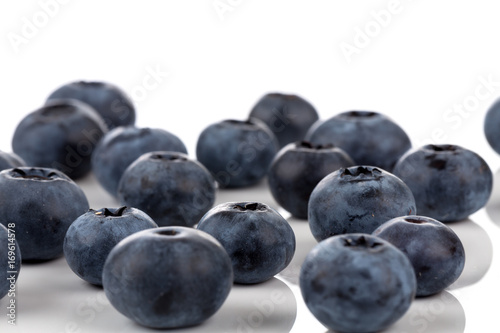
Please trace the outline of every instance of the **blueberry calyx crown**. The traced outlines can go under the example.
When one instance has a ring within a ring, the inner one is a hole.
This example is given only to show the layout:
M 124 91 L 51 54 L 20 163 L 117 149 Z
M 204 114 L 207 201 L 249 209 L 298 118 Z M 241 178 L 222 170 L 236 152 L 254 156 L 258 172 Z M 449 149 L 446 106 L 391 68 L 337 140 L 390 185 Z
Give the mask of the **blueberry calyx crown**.
M 371 111 L 348 111 L 342 114 L 348 118 L 361 118 L 359 119 L 366 118 L 372 118 L 379 115 L 379 113 Z
M 103 86 L 104 84 L 103 82 L 95 81 L 79 81 L 75 82 L 75 85 L 82 86 L 92 86 L 96 87 Z
M 158 235 L 167 236 L 174 236 L 179 234 L 179 231 L 171 229 L 167 230 L 160 230 L 156 232 Z
M 426 220 L 422 218 L 416 217 L 407 217 L 403 220 L 409 223 L 417 224 L 421 224 L 426 223 Z
M 34 168 L 28 170 L 18 169 L 20 168 L 15 168 L 10 171 L 10 176 L 14 178 L 28 179 L 37 180 L 42 180 L 44 181 L 53 180 L 61 177 L 54 171 Z
M 439 145 L 430 144 L 425 146 L 424 145 L 424 149 L 430 150 L 436 152 L 436 153 L 447 152 L 454 152 L 458 150 L 458 146 L 449 144 L 445 144 Z
M 111 208 L 104 208 L 100 210 L 96 211 L 95 210 L 95 215 L 100 215 L 104 217 L 119 217 L 123 215 L 123 213 L 127 208 L 126 206 L 122 206 L 120 207 L 115 209 Z
M 261 211 L 266 209 L 266 206 L 262 204 L 255 202 L 251 202 L 247 203 L 237 203 L 231 208 L 233 209 L 241 211 Z
M 329 149 L 334 148 L 334 145 L 332 144 L 314 144 L 308 141 L 301 141 L 296 143 L 296 148 L 305 148 L 314 150 Z
M 153 154 L 149 157 L 154 160 L 172 161 L 176 162 L 187 161 L 187 158 L 183 156 L 175 154 L 166 154 L 156 153 L 158 154 Z
M 429 144 L 422 148 L 427 151 L 426 154 L 425 159 L 430 160 L 428 166 L 438 170 L 442 170 L 446 169 L 447 165 L 447 159 L 442 157 L 451 154 L 455 154 L 459 151 L 460 147 L 453 145 L 448 144 L 438 145 Z
M 242 125 L 249 126 L 247 125 L 253 126 L 256 124 L 251 120 L 249 119 L 245 120 L 241 120 L 229 119 L 222 122 L 225 124 L 235 125 L 237 126 Z
M 356 166 L 354 167 L 340 169 L 340 177 L 350 181 L 359 181 L 379 179 L 382 175 L 382 171 L 375 167 Z
M 343 245 L 346 247 L 353 247 L 360 248 L 373 249 L 378 248 L 384 244 L 382 243 L 372 239 L 368 239 L 364 236 L 349 236 L 347 237 L 343 237 Z

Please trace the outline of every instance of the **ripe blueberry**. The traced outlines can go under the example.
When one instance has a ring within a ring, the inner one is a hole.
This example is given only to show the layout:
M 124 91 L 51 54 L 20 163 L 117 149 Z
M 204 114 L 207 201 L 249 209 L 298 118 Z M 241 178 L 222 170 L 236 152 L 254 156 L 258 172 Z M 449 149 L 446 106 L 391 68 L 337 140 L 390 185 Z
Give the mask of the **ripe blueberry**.
M 419 215 L 431 217 L 442 222 L 449 222 L 462 220 L 486 205 L 492 191 L 493 181 L 492 172 L 485 161 L 477 154 L 469 150 L 456 145 L 427 145 L 417 149 L 410 151 L 400 159 L 394 169 L 394 174 L 403 180 L 413 192 Z
M 158 151 L 144 154 L 128 167 L 124 172 L 118 187 L 118 198 L 122 204 L 140 209 L 149 215 L 160 226 L 194 226 L 200 219 L 212 206 L 215 200 L 215 189 L 216 184 L 210 172 L 201 164 L 182 153 Z
M 308 132 L 305 139 L 313 143 L 320 144 L 332 144 L 342 149 L 359 165 L 369 165 L 379 167 L 390 172 L 398 160 L 407 150 L 411 148 L 411 143 L 409 138 L 402 128 L 393 121 L 384 115 L 376 112 L 366 111 L 347 111 L 332 117 L 328 120 L 316 122 Z
M 137 209 L 123 206 L 118 208 L 105 208 L 98 210 L 91 209 L 87 212 L 76 219 L 71 225 L 66 233 L 63 246 L 64 254 L 67 262 L 69 266 L 75 274 L 84 280 L 92 284 L 102 286 L 102 272 L 105 261 L 110 251 L 119 241 L 132 234 L 146 229 L 158 227 L 156 223 L 145 213 Z
M 259 119 L 267 125 L 275 135 L 281 148 L 290 143 L 303 140 L 308 130 L 319 118 L 318 114 L 314 107 L 306 100 L 296 95 L 279 93 L 268 93 L 261 98 L 256 104 L 251 111 L 249 117 Z
M 463 271 L 465 263 L 465 252 L 461 241 L 451 228 L 440 222 L 434 219 L 422 216 L 404 216 L 392 219 L 386 222 L 376 229 L 373 234 L 391 243 L 407 255 L 411 262 L 415 272 L 417 281 L 417 296 L 427 296 L 440 292 L 457 280 Z
M 243 187 L 255 184 L 261 180 L 267 173 L 271 162 L 278 150 L 278 145 L 274 135 L 267 126 L 257 119 L 251 119 L 246 121 L 226 120 L 213 124 L 204 129 L 197 140 L 196 154 L 198 159 L 213 175 L 221 187 Z
M 399 319 L 409 308 L 414 298 L 416 290 L 415 274 L 411 264 L 406 255 L 388 242 L 372 235 L 361 234 L 337 235 L 318 243 L 307 256 L 302 266 L 300 276 L 300 288 L 306 305 L 316 318 L 329 329 L 341 332 L 377 332 L 387 328 Z
M 139 128 L 131 126 L 119 127 L 107 133 L 98 145 L 92 157 L 92 169 L 99 183 L 112 195 L 116 197 L 119 182 L 126 168 L 142 155 L 145 153 L 153 151 L 175 151 L 187 153 L 186 147 L 178 137 L 171 133 L 162 129 L 154 128 Z
M 293 257 L 295 250 L 295 235 L 290 225 L 279 213 L 266 204 L 255 202 L 229 202 L 218 205 L 205 214 L 198 224 L 197 228 L 208 233 L 217 239 L 226 250 L 232 261 L 234 276 L 234 282 L 245 284 L 259 283 L 269 279 L 287 267 Z
M 319 241 L 334 235 L 350 233 L 364 233 L 371 234 L 378 226 L 392 218 L 416 213 L 416 205 L 411 191 L 401 180 L 392 174 L 378 168 L 369 166 L 356 166 L 348 168 L 342 168 L 330 174 L 321 180 L 312 192 L 309 203 L 309 225 L 314 237 Z
M 500 131 L 498 130 L 500 127 L 500 98 L 494 102 L 494 103 L 488 110 L 485 117 L 484 122 L 484 133 L 489 144 L 493 149 L 496 153 L 500 154 Z
M 211 236 L 199 230 L 183 227 L 161 227 L 142 231 L 127 237 L 114 247 L 106 260 L 103 271 L 103 287 L 106 295 L 112 305 L 121 313 L 141 325 L 154 328 L 174 328 L 197 325 L 209 318 L 221 307 L 230 292 L 233 281 L 231 262 L 224 248 Z
M 342 167 L 348 167 L 354 165 L 354 161 L 342 150 L 331 145 L 314 145 L 308 142 L 303 141 L 289 144 L 280 150 L 272 162 L 268 175 L 268 179 L 269 187 L 274 198 L 280 205 L 294 216 L 303 219 L 307 218 L 307 209 L 310 196 L 315 186 L 326 176 Z
M 19 167 L 26 166 L 26 162 L 20 157 L 16 154 L 12 152 L 8 153 L 9 152 L 0 151 L 0 171 L 2 170 Z
M 3 224 L 0 224 L 0 299 L 9 294 L 9 290 L 12 294 L 13 286 L 16 282 L 21 268 L 21 253 L 17 242 L 15 238 L 16 236 L 16 229 L 14 224 L 10 225 L 8 230 Z
M 47 104 L 27 115 L 17 126 L 12 141 L 13 151 L 25 160 L 27 165 L 57 169 L 65 173 L 74 180 L 84 176 L 91 170 L 91 156 L 96 146 L 102 137 L 108 130 L 99 115 L 87 104 L 74 100 L 67 99 L 65 100 L 49 100 Z
M 125 92 L 115 85 L 106 82 L 92 81 L 74 81 L 66 84 L 60 87 L 50 94 L 48 101 L 55 99 L 75 99 L 83 102 L 89 105 L 97 111 L 104 120 L 108 128 L 112 129 L 119 126 L 123 126 L 134 125 L 135 121 L 135 110 L 132 101 Z
M 74 220 L 89 209 L 87 198 L 79 186 L 63 173 L 55 169 L 22 167 L 13 169 L 7 169 L 0 172 L 0 209 L 1 223 L 7 226 L 11 223 L 15 225 L 16 236 L 22 255 L 23 260 L 38 261 L 52 259 L 63 255 L 63 243 L 65 235 L 69 227 Z

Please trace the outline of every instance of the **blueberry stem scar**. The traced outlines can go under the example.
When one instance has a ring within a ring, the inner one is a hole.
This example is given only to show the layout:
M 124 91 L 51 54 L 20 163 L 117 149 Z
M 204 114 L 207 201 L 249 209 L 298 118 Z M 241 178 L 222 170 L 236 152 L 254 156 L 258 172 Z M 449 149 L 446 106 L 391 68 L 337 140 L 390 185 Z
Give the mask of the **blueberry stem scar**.
M 106 217 L 118 217 L 122 216 L 123 212 L 127 209 L 127 206 L 122 206 L 117 209 L 113 211 L 112 211 L 107 208 L 105 208 L 101 211 L 96 212 L 96 215 L 102 215 Z

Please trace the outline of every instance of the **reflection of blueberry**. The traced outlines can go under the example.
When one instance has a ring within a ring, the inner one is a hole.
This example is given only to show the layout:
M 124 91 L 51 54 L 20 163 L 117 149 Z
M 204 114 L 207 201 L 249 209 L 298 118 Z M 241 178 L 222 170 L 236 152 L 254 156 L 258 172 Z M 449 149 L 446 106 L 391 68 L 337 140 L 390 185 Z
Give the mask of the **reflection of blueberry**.
M 119 182 L 126 168 L 133 162 L 143 154 L 153 151 L 177 151 L 183 153 L 187 153 L 186 147 L 178 137 L 171 133 L 162 129 L 154 128 L 139 128 L 131 126 L 119 127 L 107 133 L 98 145 L 92 157 L 92 169 L 100 184 L 112 195 L 116 197 Z
M 275 277 L 256 287 L 252 287 L 237 284 L 233 285 L 231 292 L 223 307 L 217 313 L 211 321 L 204 323 L 203 332 L 232 332 L 236 333 L 267 332 L 291 332 L 293 327 L 297 328 L 296 322 L 297 316 L 297 302 L 295 294 L 286 283 L 280 279 Z
M 397 161 L 407 150 L 411 148 L 411 143 L 409 138 L 402 128 L 384 115 L 376 112 L 360 111 L 347 111 L 339 114 L 325 121 L 319 121 L 313 125 L 306 136 L 306 140 L 318 144 L 332 144 L 342 149 L 359 165 L 370 165 L 379 167 L 390 172 Z
M 350 234 L 331 237 L 317 244 L 306 258 L 302 266 L 300 276 L 300 288 L 306 305 L 316 318 L 324 325 L 330 329 L 341 332 L 377 332 L 388 327 L 398 320 L 409 308 L 414 298 L 416 290 L 415 274 L 409 259 L 399 250 L 388 242 L 372 235 L 360 234 Z
M 42 107 L 27 115 L 17 126 L 12 141 L 12 147 L 14 152 L 24 159 L 27 165 L 58 169 L 74 179 L 79 178 L 87 174 L 91 168 L 91 156 L 98 142 L 107 131 L 105 124 L 96 112 L 86 104 L 75 100 L 50 100 Z
M 457 280 L 464 268 L 465 262 L 465 255 L 464 248 L 461 241 L 451 228 L 440 222 L 431 218 L 420 216 L 405 216 L 395 218 L 383 224 L 372 233 L 374 235 L 386 240 L 395 246 L 406 254 L 410 260 L 415 271 L 417 282 L 417 296 L 427 296 L 440 292 Z
M 218 205 L 211 210 L 199 221 L 198 228 L 214 236 L 225 248 L 232 260 L 235 282 L 248 284 L 264 282 L 288 266 L 295 252 L 295 235 L 287 221 L 276 211 L 266 204 L 255 202 L 229 202 Z
M 158 151 L 144 154 L 128 167 L 123 174 L 118 189 L 118 198 L 122 204 L 140 209 L 149 215 L 160 226 L 182 226 L 193 227 L 212 206 L 215 200 L 215 182 L 210 172 L 197 161 L 189 159 L 187 155 L 180 153 Z
M 426 145 L 426 146 L 410 151 L 400 159 L 394 169 L 394 174 L 403 180 L 413 192 L 419 215 L 428 216 L 443 222 L 448 222 L 462 220 L 483 207 L 487 202 L 491 194 L 493 181 L 492 173 L 486 162 L 477 154 L 467 149 L 454 145 Z
M 269 187 L 274 198 L 280 205 L 294 216 L 299 218 L 306 219 L 308 203 L 311 193 L 318 182 L 330 173 L 335 171 L 342 167 L 348 167 L 354 165 L 353 160 L 342 150 L 331 145 L 314 145 L 303 140 L 302 142 L 292 143 L 286 146 L 277 154 L 272 163 L 268 175 Z
M 113 248 L 106 260 L 103 271 L 103 287 L 108 300 L 119 312 L 141 325 L 154 328 L 173 328 L 197 325 L 209 318 L 221 307 L 230 292 L 233 282 L 231 262 L 224 248 L 211 236 L 199 230 L 183 227 L 163 227 L 141 231 L 125 238 Z
M 10 231 L 2 224 L 0 224 L 0 245 L 1 243 L 0 252 L 0 299 L 7 295 L 11 289 L 11 284 L 15 283 L 18 277 L 21 267 L 21 253 L 16 238 L 16 229 L 14 225 L 9 226 Z
M 84 193 L 78 185 L 60 171 L 53 169 L 21 167 L 23 168 L 8 169 L 0 172 L 0 209 L 1 223 L 5 225 L 11 223 L 15 224 L 16 236 L 24 260 L 46 260 L 58 257 L 63 254 L 63 243 L 66 232 L 73 221 L 89 209 L 88 201 Z
M 157 224 L 147 215 L 138 209 L 125 207 L 118 208 L 105 208 L 98 210 L 90 210 L 76 219 L 69 228 L 65 236 L 63 249 L 66 260 L 69 266 L 79 277 L 88 282 L 97 285 L 102 285 L 102 270 L 107 256 L 113 247 L 120 241 L 131 234 L 147 229 L 157 227 Z
M 245 121 L 226 120 L 213 124 L 204 129 L 197 140 L 196 154 L 198 159 L 214 176 L 221 187 L 243 187 L 253 185 L 262 179 L 268 171 L 271 162 L 278 150 L 278 145 L 274 134 L 260 120 L 253 119 Z
M 330 174 L 321 180 L 312 192 L 309 203 L 309 224 L 313 235 L 319 241 L 334 235 L 349 233 L 365 233 L 370 234 L 383 223 L 393 218 L 400 216 L 416 214 L 416 207 L 414 198 L 409 188 L 397 177 L 381 169 L 369 166 L 355 166 L 348 168 L 342 168 Z
M 9 152 L 0 151 L 0 171 L 2 170 L 19 167 L 26 166 L 26 162 L 20 157 L 16 154 L 12 152 L 8 153 Z
M 48 98 L 48 100 L 54 99 L 69 98 L 78 100 L 88 104 L 96 110 L 105 121 L 109 129 L 112 129 L 119 126 L 133 125 L 135 122 L 135 110 L 131 99 L 119 88 L 112 84 L 104 82 L 95 82 L 77 81 L 63 85 L 53 92 Z
M 275 93 L 270 93 L 263 96 L 256 104 L 251 111 L 249 116 L 255 118 L 259 119 L 267 125 L 275 135 L 279 143 L 280 147 L 284 147 L 287 143 L 303 140 L 306 133 L 310 126 L 318 120 L 318 115 L 316 110 L 309 102 L 298 96 L 289 94 Z

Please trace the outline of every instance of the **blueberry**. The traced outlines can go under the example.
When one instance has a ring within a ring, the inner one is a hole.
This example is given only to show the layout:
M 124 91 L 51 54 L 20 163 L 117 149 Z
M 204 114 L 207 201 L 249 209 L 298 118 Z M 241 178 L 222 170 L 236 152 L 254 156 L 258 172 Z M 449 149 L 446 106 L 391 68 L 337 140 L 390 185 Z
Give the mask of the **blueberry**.
M 0 172 L 0 209 L 1 223 L 8 227 L 10 223 L 15 226 L 16 236 L 24 261 L 39 261 L 52 259 L 63 255 L 63 243 L 66 232 L 73 221 L 89 209 L 87 198 L 79 186 L 63 173 L 55 169 L 22 167 L 13 169 L 7 169 Z
M 314 124 L 306 135 L 306 140 L 318 144 L 332 144 L 344 150 L 358 165 L 370 165 L 379 167 L 390 172 L 398 160 L 405 152 L 411 148 L 411 143 L 409 138 L 402 128 L 390 119 L 384 115 L 376 112 L 364 111 L 348 111 L 336 115 L 325 121 L 319 121 Z
M 486 204 L 492 192 L 493 175 L 486 162 L 477 154 L 469 150 L 456 145 L 428 145 L 410 151 L 400 159 L 394 169 L 394 174 L 403 180 L 413 192 L 419 215 L 428 216 L 443 222 L 449 222 L 463 220 Z
M 50 94 L 47 100 L 58 99 L 65 99 L 69 98 L 78 100 L 88 104 L 98 112 L 104 120 L 110 130 L 119 126 L 134 125 L 136 116 L 132 100 L 127 95 L 125 92 L 115 85 L 106 82 L 92 81 L 76 81 L 63 85 Z
M 295 252 L 295 235 L 290 225 L 279 213 L 267 205 L 259 202 L 228 202 L 219 205 L 211 209 L 199 222 L 197 228 L 208 233 L 217 239 L 227 251 L 232 261 L 235 283 L 248 284 L 259 283 L 268 280 L 288 266 Z
M 92 284 L 102 286 L 102 272 L 105 261 L 110 251 L 119 241 L 132 234 L 146 229 L 159 227 L 147 214 L 137 209 L 123 206 L 118 208 L 105 208 L 98 210 L 90 210 L 76 219 L 71 225 L 66 233 L 63 246 L 64 254 L 67 262 L 69 266 L 75 274 L 84 280 Z
M 399 250 L 388 242 L 377 237 L 363 234 L 336 235 L 317 244 L 307 256 L 302 266 L 300 274 L 300 289 L 306 305 L 315 317 L 329 329 L 341 332 L 376 332 L 386 329 L 402 317 L 409 308 L 415 296 L 416 288 L 415 274 L 408 258 Z
M 15 286 L 13 287 L 17 280 L 21 267 L 21 253 L 16 238 L 16 230 L 14 225 L 9 226 L 9 230 L 2 224 L 0 224 L 0 299 L 9 294 L 10 293 L 15 293 Z
M 420 216 L 405 216 L 392 219 L 386 222 L 376 229 L 373 234 L 391 243 L 407 255 L 411 262 L 415 272 L 417 283 L 417 296 L 428 296 L 440 292 L 449 286 L 458 279 L 464 269 L 465 261 L 465 252 L 461 241 L 451 228 L 436 220 L 428 217 Z
M 149 214 L 159 226 L 184 226 L 193 227 L 200 219 L 212 206 L 215 200 L 216 183 L 208 170 L 197 161 L 189 159 L 187 155 L 181 153 L 158 151 L 144 154 L 127 168 L 123 174 L 118 189 L 118 198 L 122 204 L 138 208 Z
M 197 325 L 209 318 L 222 306 L 232 287 L 233 277 L 230 259 L 220 244 L 211 236 L 199 230 L 183 227 L 162 227 L 139 232 L 125 238 L 112 249 L 105 263 L 103 273 L 103 285 L 105 293 L 111 304 L 121 313 L 141 325 L 154 328 L 173 328 Z
M 246 121 L 226 120 L 213 124 L 204 129 L 197 140 L 196 154 L 198 159 L 214 176 L 221 187 L 233 188 L 249 186 L 257 183 L 265 176 L 274 157 L 278 150 L 278 145 L 275 137 L 268 127 L 258 120 L 252 119 Z
M 249 116 L 255 118 L 259 119 L 265 123 L 274 133 L 281 148 L 290 143 L 303 140 L 308 130 L 319 118 L 318 114 L 314 107 L 306 100 L 296 95 L 279 93 L 268 93 L 261 98 L 252 109 Z
M 312 192 L 309 203 L 309 223 L 313 236 L 319 241 L 334 235 L 350 233 L 365 233 L 370 234 L 383 223 L 393 218 L 400 216 L 416 214 L 416 207 L 414 198 L 409 188 L 398 178 L 392 174 L 376 167 L 368 166 L 356 166 L 348 168 L 342 168 L 330 174 L 321 180 Z
M 484 132 L 489 145 L 493 148 L 496 153 L 500 154 L 500 131 L 498 130 L 500 127 L 500 99 L 497 99 L 494 103 L 488 110 L 485 117 L 484 122 Z
M 14 152 L 24 159 L 27 165 L 41 167 L 58 169 L 74 179 L 85 176 L 91 169 L 91 156 L 98 142 L 108 130 L 99 115 L 87 104 L 74 100 L 67 99 L 65 100 L 51 100 L 44 106 L 28 114 L 17 126 L 12 141 L 12 147 Z
M 171 133 L 162 129 L 152 128 L 140 128 L 130 126 L 126 127 L 119 127 L 107 133 L 98 145 L 92 157 L 92 169 L 97 179 L 104 189 L 114 196 L 117 196 L 118 185 L 125 169 L 138 158 L 145 153 L 153 151 L 177 151 L 183 153 L 187 153 L 186 147 L 178 137 Z
M 280 150 L 272 162 L 268 175 L 268 181 L 271 192 L 274 198 L 280 205 L 294 216 L 299 218 L 306 219 L 308 215 L 307 211 L 308 203 L 311 193 L 316 185 L 327 175 L 343 167 L 348 167 L 355 164 L 353 160 L 341 149 L 328 145 L 314 145 L 305 141 L 289 144 Z
M 9 152 L 0 151 L 0 171 L 2 170 L 19 167 L 26 166 L 26 162 L 19 156 L 16 154 L 12 152 L 8 153 Z

